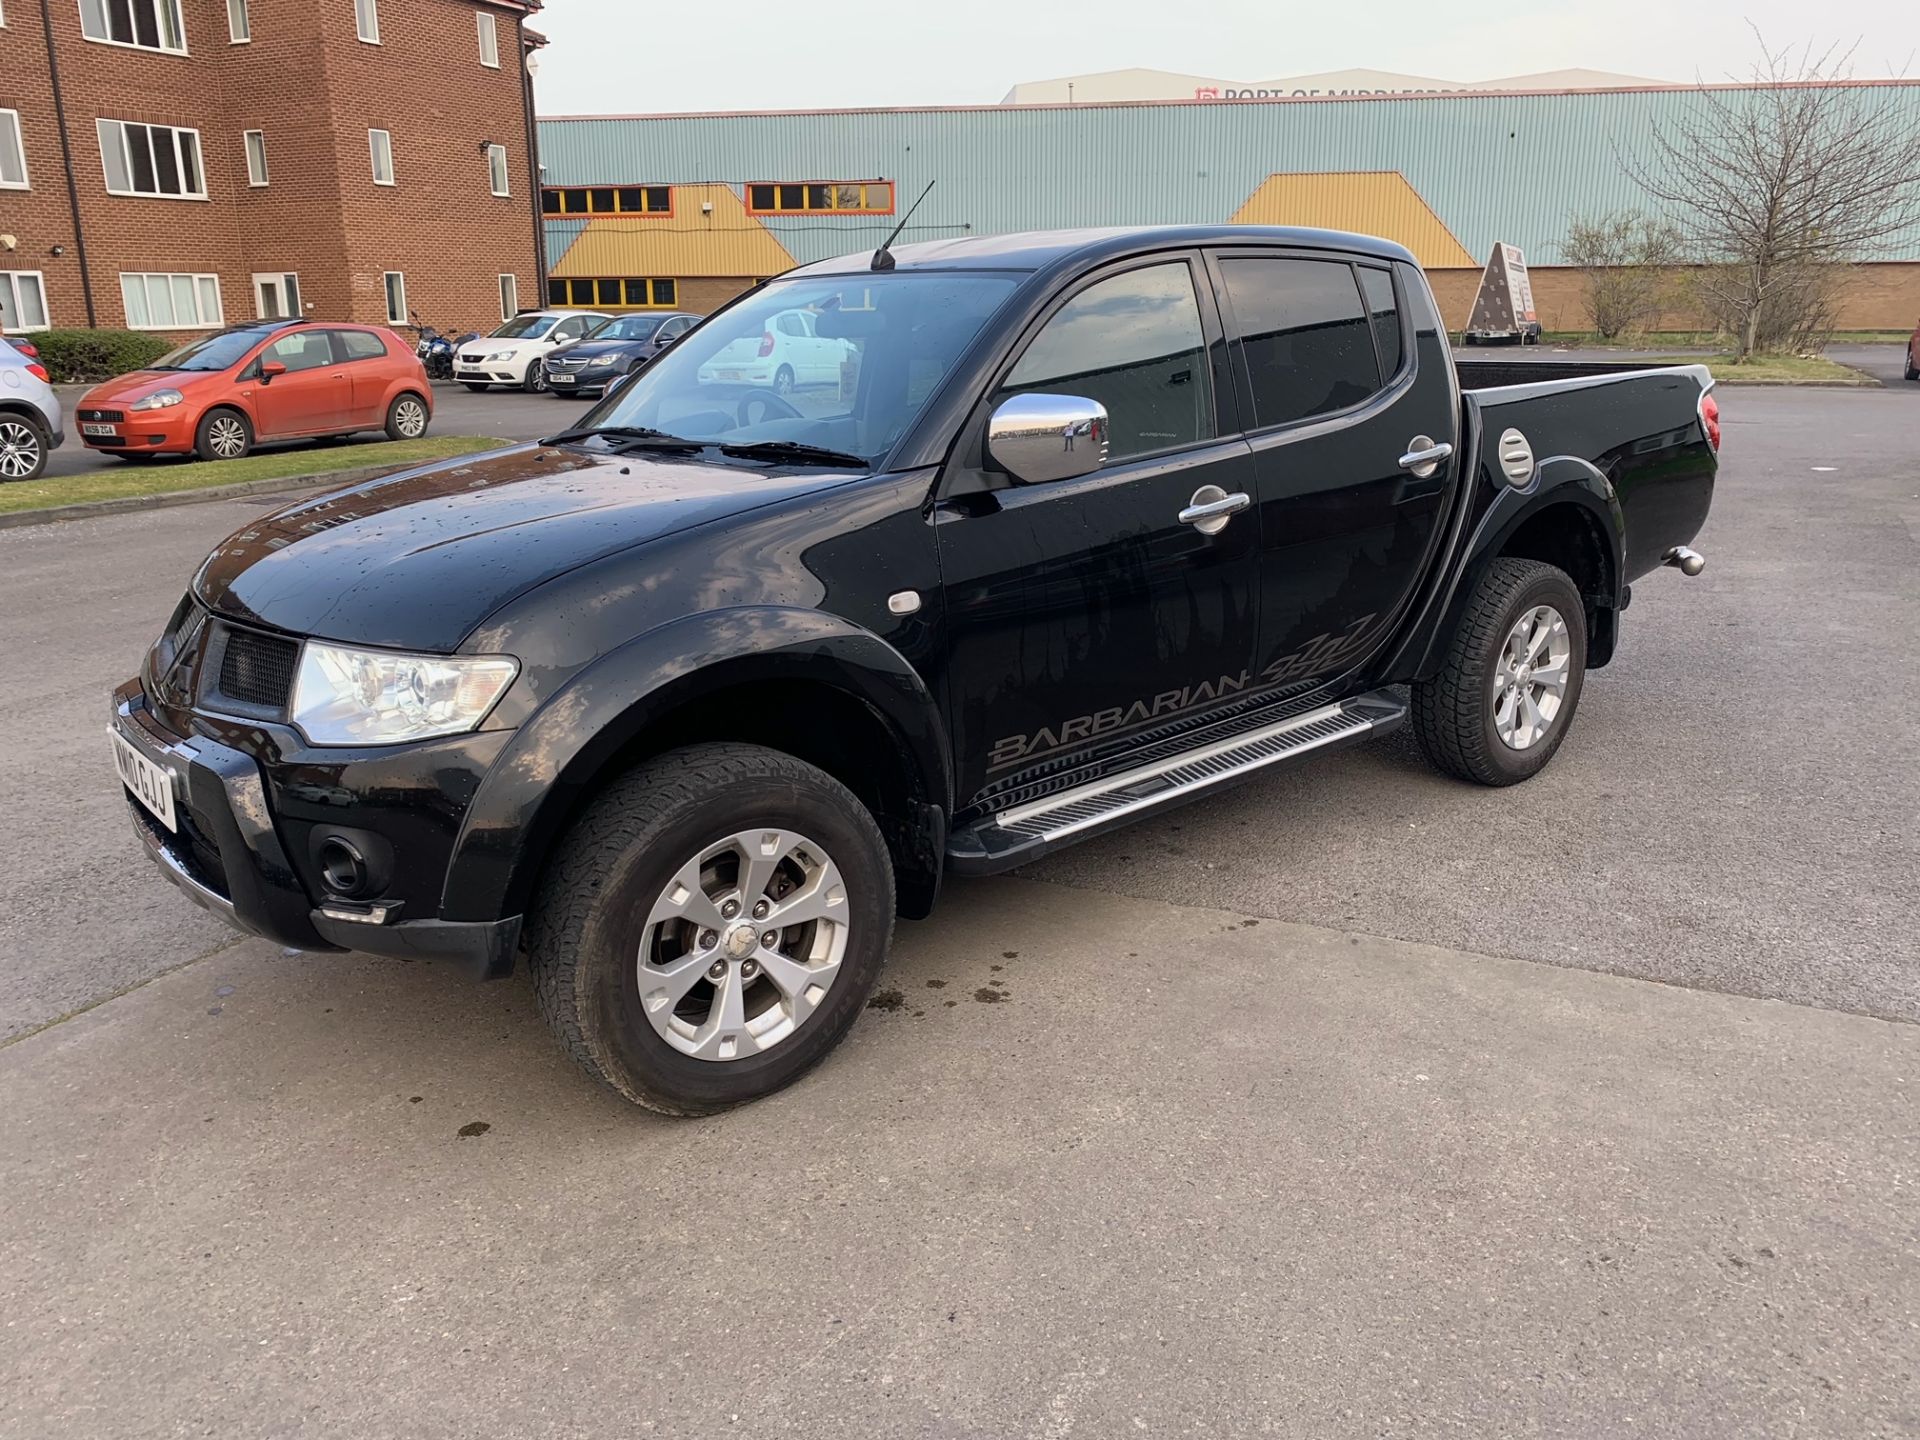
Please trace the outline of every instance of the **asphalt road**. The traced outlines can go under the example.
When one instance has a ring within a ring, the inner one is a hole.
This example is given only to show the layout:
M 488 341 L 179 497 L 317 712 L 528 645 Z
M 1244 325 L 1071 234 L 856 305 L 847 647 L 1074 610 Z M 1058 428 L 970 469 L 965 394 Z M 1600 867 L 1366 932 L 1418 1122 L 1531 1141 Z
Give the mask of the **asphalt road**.
M 887 990 L 842 1053 L 799 1089 L 717 1121 L 674 1125 L 630 1113 L 586 1084 L 547 1041 L 524 981 L 470 988 L 442 970 L 238 943 L 148 872 L 107 766 L 103 698 L 132 668 L 206 548 L 258 509 L 236 502 L 0 532 L 0 643 L 10 655 L 0 911 L 0 1293 L 0 1436 L 223 1433 L 1017 1435 L 1887 1435 L 1919 1432 L 1920 1174 L 1920 947 L 1912 928 L 1920 863 L 1920 494 L 1908 453 L 1920 387 L 1874 391 L 1727 390 L 1725 461 L 1699 580 L 1663 571 L 1637 585 L 1616 664 L 1592 676 L 1570 740 L 1542 777 L 1498 793 L 1438 780 L 1403 737 L 1276 775 L 998 881 L 956 885 L 933 921 L 903 927 Z
M 433 385 L 434 415 L 429 434 L 458 435 L 488 435 L 511 440 L 533 439 L 556 433 L 590 408 L 590 402 L 571 397 L 531 395 L 515 390 L 495 390 L 477 394 L 448 381 Z M 68 411 L 69 441 L 49 458 L 48 476 L 123 469 L 129 462 L 87 450 L 74 431 L 71 412 L 85 391 L 83 387 L 60 387 L 61 401 Z M 348 443 L 377 443 L 385 438 L 381 433 L 367 433 Z M 315 442 L 298 442 L 280 448 L 293 449 L 310 448 Z

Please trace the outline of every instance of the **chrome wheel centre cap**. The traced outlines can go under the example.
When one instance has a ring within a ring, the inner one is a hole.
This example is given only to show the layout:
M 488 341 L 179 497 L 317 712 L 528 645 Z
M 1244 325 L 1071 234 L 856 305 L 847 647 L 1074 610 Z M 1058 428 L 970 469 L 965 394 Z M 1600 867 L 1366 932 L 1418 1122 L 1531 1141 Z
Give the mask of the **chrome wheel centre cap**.
M 754 924 L 741 923 L 733 926 L 726 932 L 723 942 L 723 948 L 728 957 L 736 961 L 745 959 L 753 953 L 758 943 L 758 930 Z

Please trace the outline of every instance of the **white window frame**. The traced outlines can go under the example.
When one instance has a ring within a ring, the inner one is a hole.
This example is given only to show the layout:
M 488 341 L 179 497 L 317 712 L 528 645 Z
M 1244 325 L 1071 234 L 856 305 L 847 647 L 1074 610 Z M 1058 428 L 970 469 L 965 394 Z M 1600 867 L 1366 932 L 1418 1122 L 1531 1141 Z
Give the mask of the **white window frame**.
M 301 318 L 304 312 L 301 299 L 297 272 L 258 272 L 251 276 L 255 303 L 256 317 L 263 320 L 275 318 Z M 264 291 L 267 284 L 278 285 L 282 301 L 288 312 L 285 316 L 269 316 L 266 309 Z
M 121 272 L 120 279 L 123 308 L 129 329 L 166 331 L 215 330 L 224 326 L 223 304 L 217 275 L 209 272 Z M 179 323 L 177 316 L 177 282 L 186 280 L 195 305 L 195 323 Z M 155 320 L 152 299 L 154 282 L 162 282 L 167 294 L 169 310 L 176 318 L 168 321 Z M 147 319 L 137 324 L 132 309 L 127 303 L 128 281 L 140 281 Z M 212 317 L 207 319 L 207 297 L 210 286 L 212 301 Z
M 18 110 L 0 107 L 0 120 L 9 121 L 14 152 L 13 158 L 17 159 L 21 177 L 17 182 L 0 178 L 0 189 L 29 190 L 31 186 L 24 146 L 24 134 Z M 7 126 L 0 125 L 0 141 L 4 141 Z
M 248 0 L 226 0 L 231 44 L 246 44 L 251 42 L 250 12 Z
M 480 61 L 483 67 L 499 69 L 500 65 L 497 22 L 495 15 L 485 11 L 477 11 L 476 16 Z
M 504 144 L 490 143 L 487 147 L 487 159 L 489 171 L 490 193 L 497 197 L 511 197 L 509 164 L 507 148 Z
M 410 318 L 406 301 L 404 272 L 383 272 L 383 292 L 387 313 L 387 324 L 392 325 L 407 325 Z M 399 314 L 395 314 L 394 296 L 396 280 L 398 282 Z
M 378 10 L 378 0 L 354 0 L 357 37 L 362 43 L 380 45 L 380 36 Z
M 5 328 L 4 334 L 21 334 L 34 333 L 51 328 L 50 312 L 46 300 L 46 286 L 43 271 L 25 271 L 0 270 L 0 284 L 4 284 L 11 292 L 11 300 L 15 314 L 25 320 L 24 307 L 20 298 L 19 281 L 31 276 L 38 291 L 38 302 L 41 315 L 41 323 L 37 325 L 21 325 Z
M 510 320 L 519 313 L 517 290 L 517 273 L 501 273 L 498 277 L 502 321 Z
M 123 41 L 112 37 L 107 0 L 79 0 L 82 33 L 85 40 L 92 43 L 184 56 L 189 54 L 181 0 L 130 0 L 130 6 L 140 6 L 152 10 L 155 30 L 161 37 L 162 44 L 148 46 L 135 41 Z M 165 44 L 165 40 L 169 27 L 178 39 L 178 45 Z
M 170 126 L 139 121 L 127 121 L 101 116 L 96 121 L 96 129 L 101 147 L 103 174 L 108 192 L 113 195 L 174 200 L 209 200 L 206 184 L 206 152 L 201 133 L 192 127 Z M 157 130 L 168 132 L 173 138 L 176 169 L 183 172 L 185 168 L 179 138 L 183 134 L 193 135 L 199 189 L 193 191 L 169 192 L 159 190 L 143 191 L 131 188 L 115 189 L 112 180 L 112 168 L 107 161 L 109 143 L 117 143 L 122 174 L 127 178 L 129 188 L 133 183 L 133 167 L 125 128 L 130 125 L 142 125 L 150 132 Z
M 251 188 L 265 188 L 271 183 L 264 129 L 254 129 L 243 131 L 243 146 L 245 153 L 248 183 Z M 256 150 L 258 163 L 256 172 Z
M 385 129 L 372 128 L 368 130 L 373 184 L 391 187 L 397 185 L 397 174 L 394 159 L 391 132 Z M 386 178 L 381 178 L 381 167 L 383 148 L 386 172 Z

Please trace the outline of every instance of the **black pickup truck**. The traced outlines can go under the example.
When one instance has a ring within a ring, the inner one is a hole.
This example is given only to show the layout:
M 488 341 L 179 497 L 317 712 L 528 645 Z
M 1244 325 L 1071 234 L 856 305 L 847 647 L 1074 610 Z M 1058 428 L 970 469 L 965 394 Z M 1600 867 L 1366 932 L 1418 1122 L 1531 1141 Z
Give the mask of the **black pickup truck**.
M 284 507 L 231 536 L 206 559 L 138 675 L 115 694 L 114 753 L 138 831 L 162 870 L 195 901 L 287 946 L 452 957 L 497 978 L 525 953 L 550 1024 L 586 1070 L 634 1102 L 680 1114 L 709 1113 L 767 1093 L 807 1072 L 849 1029 L 880 975 L 896 916 L 926 916 L 947 873 L 993 873 L 1259 772 L 1411 723 L 1436 766 L 1467 781 L 1509 785 L 1543 768 L 1568 733 L 1586 673 L 1612 657 L 1633 582 L 1666 562 L 1696 574 L 1720 435 L 1710 376 L 1699 366 L 1569 375 L 1527 366 L 1455 366 L 1423 274 L 1403 248 L 1351 234 L 1226 226 L 964 238 L 803 266 L 738 298 L 554 438 L 394 475 Z M 797 310 L 811 344 L 798 385 L 781 390 L 731 366 Z

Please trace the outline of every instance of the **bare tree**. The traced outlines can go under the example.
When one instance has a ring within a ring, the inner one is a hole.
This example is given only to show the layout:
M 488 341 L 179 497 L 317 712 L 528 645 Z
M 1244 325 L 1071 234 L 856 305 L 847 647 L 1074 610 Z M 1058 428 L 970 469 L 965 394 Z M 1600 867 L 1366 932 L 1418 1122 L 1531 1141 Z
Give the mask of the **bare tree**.
M 1685 241 L 1676 227 L 1670 222 L 1634 209 L 1596 217 L 1574 216 L 1559 248 L 1564 262 L 1582 271 L 1584 302 L 1590 324 L 1601 337 L 1611 339 L 1652 328 L 1674 290 L 1673 269 L 1685 256 Z
M 1838 272 L 1920 221 L 1920 116 L 1897 88 L 1850 85 L 1851 51 L 1769 51 L 1761 41 L 1762 59 L 1751 74 L 1752 88 L 1700 88 L 1687 116 L 1655 131 L 1650 155 L 1626 164 L 1641 188 L 1671 217 L 1701 268 L 1695 282 L 1701 301 L 1734 338 L 1737 357 L 1771 349 L 1800 348 L 1818 339 L 1828 325 Z

